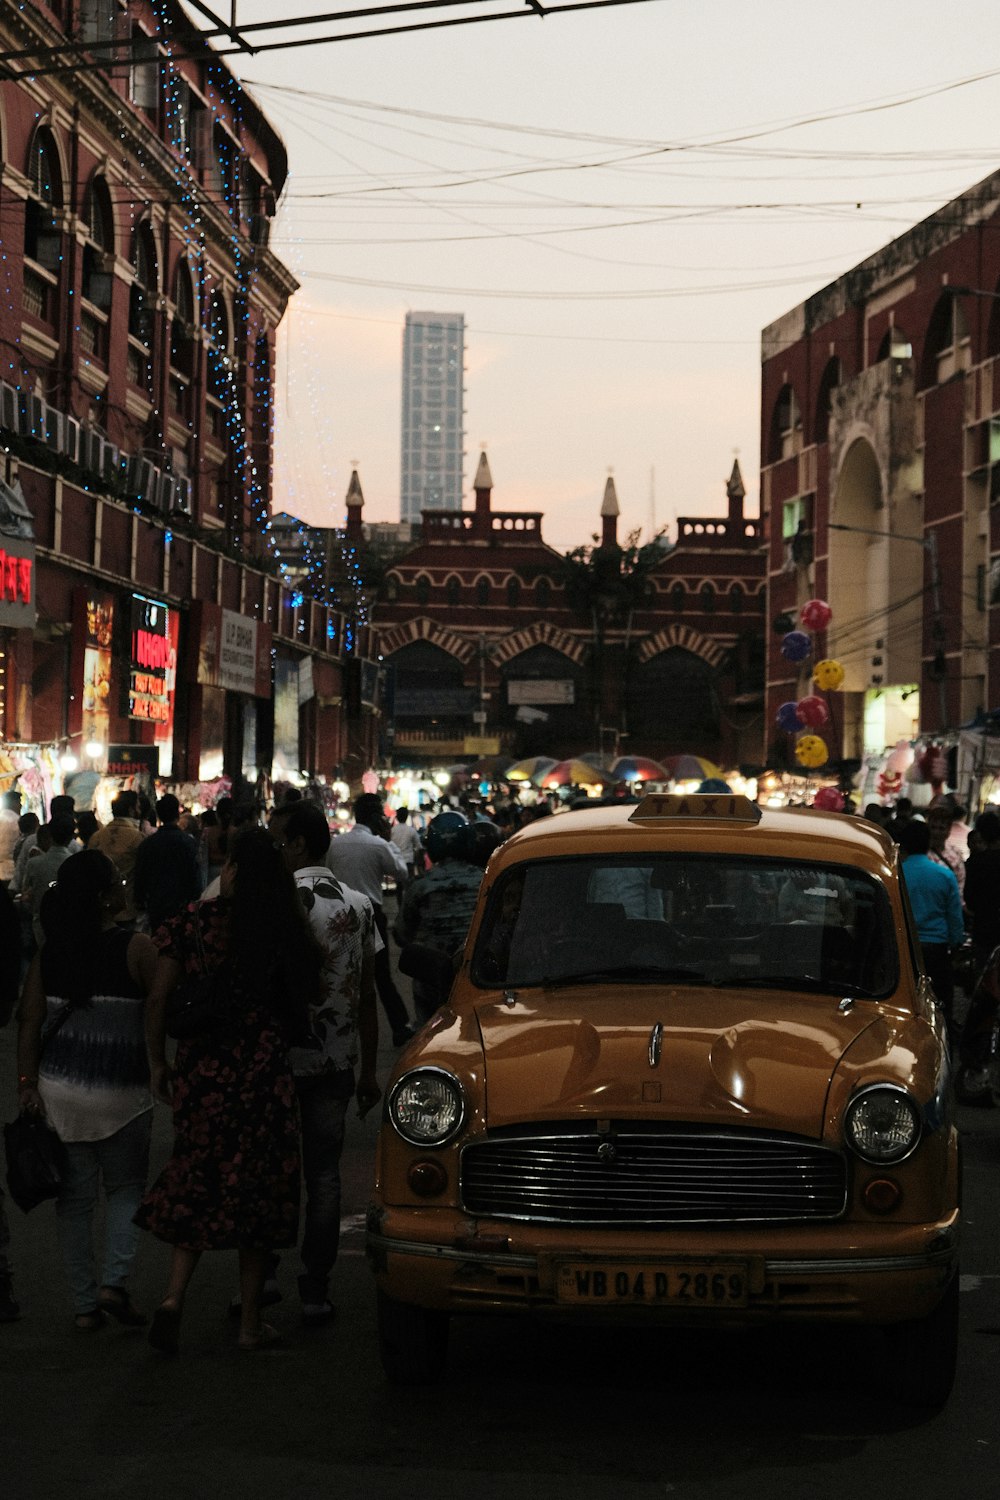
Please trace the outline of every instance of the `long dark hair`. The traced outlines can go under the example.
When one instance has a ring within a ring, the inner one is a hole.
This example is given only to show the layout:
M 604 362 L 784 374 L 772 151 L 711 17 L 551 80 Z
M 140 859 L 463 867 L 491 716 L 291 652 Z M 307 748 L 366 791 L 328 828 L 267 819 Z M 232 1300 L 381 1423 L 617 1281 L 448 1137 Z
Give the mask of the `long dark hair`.
M 102 928 L 108 908 L 106 899 L 117 886 L 119 878 L 115 865 L 102 851 L 85 849 L 68 857 L 59 867 L 55 884 L 44 894 L 40 909 L 40 921 L 46 940 L 41 950 L 41 976 L 45 992 L 67 999 L 74 1005 L 85 1005 L 98 988 L 103 960 Z
M 264 999 L 295 1035 L 307 1032 L 308 1007 L 321 999 L 320 976 L 324 956 L 306 918 L 293 878 L 272 838 L 263 829 L 249 828 L 231 835 L 228 859 L 236 871 L 228 915 L 228 964 L 240 990 Z

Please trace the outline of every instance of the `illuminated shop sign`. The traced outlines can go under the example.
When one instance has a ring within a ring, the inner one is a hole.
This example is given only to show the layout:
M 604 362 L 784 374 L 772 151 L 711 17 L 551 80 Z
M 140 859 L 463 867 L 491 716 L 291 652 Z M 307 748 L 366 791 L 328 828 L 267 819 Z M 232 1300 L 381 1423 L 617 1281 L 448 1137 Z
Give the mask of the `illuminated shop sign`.
M 34 586 L 35 566 L 35 544 L 29 541 L 3 537 L 0 546 L 0 625 L 15 628 L 34 625 L 36 619 Z
M 174 689 L 176 678 L 176 633 L 171 628 L 171 611 L 162 603 L 134 595 L 131 602 L 131 634 L 128 718 L 167 729 L 172 726 Z

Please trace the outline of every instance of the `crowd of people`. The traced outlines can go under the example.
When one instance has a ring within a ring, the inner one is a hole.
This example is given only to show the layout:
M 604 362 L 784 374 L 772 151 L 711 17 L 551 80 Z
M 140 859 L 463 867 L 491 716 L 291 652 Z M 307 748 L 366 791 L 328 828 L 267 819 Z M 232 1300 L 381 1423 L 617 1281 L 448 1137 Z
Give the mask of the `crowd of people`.
M 299 1247 L 298 1289 L 303 1325 L 320 1326 L 335 1316 L 329 1290 L 340 1237 L 340 1167 L 350 1102 L 363 1117 L 381 1098 L 376 1071 L 380 1002 L 394 1047 L 407 1043 L 416 1028 L 390 970 L 386 891 L 396 892 L 395 940 L 450 956 L 464 943 L 486 861 L 504 833 L 477 808 L 435 813 L 419 837 L 403 809 L 391 821 L 378 795 L 365 793 L 355 799 L 353 828 L 333 839 L 323 807 L 293 792 L 269 813 L 225 799 L 197 821 L 168 793 L 150 810 L 129 792 L 116 797 L 108 824 L 74 810 L 70 798 L 53 798 L 48 823 L 13 812 L 18 834 L 0 849 L 0 1025 L 18 1016 L 17 1093 L 19 1109 L 50 1124 L 65 1147 L 66 1160 L 54 1211 L 75 1330 L 94 1335 L 111 1321 L 148 1331 L 149 1343 L 164 1356 L 179 1351 L 186 1292 L 204 1251 L 236 1250 L 239 1289 L 229 1309 L 239 1319 L 238 1348 L 250 1353 L 278 1339 L 261 1314 L 281 1294 L 275 1278 L 280 1252 Z M 143 1230 L 170 1245 L 169 1269 L 161 1301 L 150 1317 L 133 1303 L 129 1282 Z M 170 1051 L 171 1012 L 194 985 L 211 996 L 211 1017 Z M 158 1102 L 172 1109 L 174 1149 L 153 1182 L 149 1181 L 153 1110 Z M 9 1256 L 10 1227 L 0 1194 L 0 1323 L 19 1317 Z M 448 993 L 421 993 L 415 984 L 416 1016 L 424 1020 Z M 454 824 L 469 830 L 460 848 L 450 836 Z

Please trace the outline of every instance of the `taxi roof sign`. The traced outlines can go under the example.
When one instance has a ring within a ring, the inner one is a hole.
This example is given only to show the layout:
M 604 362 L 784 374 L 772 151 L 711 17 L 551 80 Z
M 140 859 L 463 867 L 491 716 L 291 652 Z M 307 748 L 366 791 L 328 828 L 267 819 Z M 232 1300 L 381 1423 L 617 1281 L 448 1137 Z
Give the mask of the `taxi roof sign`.
M 719 821 L 757 824 L 762 815 L 759 805 L 743 794 L 729 793 L 655 793 L 645 795 L 628 820 L 632 822 L 648 822 L 665 820 Z

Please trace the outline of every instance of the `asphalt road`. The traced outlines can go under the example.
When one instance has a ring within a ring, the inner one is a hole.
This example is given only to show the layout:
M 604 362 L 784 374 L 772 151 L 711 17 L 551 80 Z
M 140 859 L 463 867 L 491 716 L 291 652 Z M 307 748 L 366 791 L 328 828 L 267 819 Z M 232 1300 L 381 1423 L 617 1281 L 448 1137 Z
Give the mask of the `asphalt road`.
M 225 1307 L 234 1290 L 234 1256 L 205 1255 L 187 1301 L 182 1358 L 168 1362 L 150 1352 L 143 1335 L 113 1326 L 89 1337 L 74 1330 L 58 1258 L 51 1204 L 25 1216 L 10 1206 L 16 1286 L 25 1314 L 19 1323 L 0 1326 L 0 1497 L 4 1500 L 260 1500 L 344 1496 L 373 1500 L 651 1500 L 655 1497 L 894 1500 L 1000 1497 L 996 1400 L 1000 1370 L 1000 1240 L 997 1229 L 1000 1111 L 965 1110 L 966 1224 L 961 1300 L 963 1341 L 957 1389 L 945 1412 L 929 1417 L 908 1412 L 893 1401 L 893 1370 L 877 1335 L 859 1332 L 742 1335 L 585 1332 L 505 1320 L 473 1319 L 456 1323 L 447 1378 L 434 1392 L 396 1391 L 382 1377 L 375 1344 L 373 1283 L 363 1253 L 363 1224 L 377 1120 L 352 1121 L 345 1163 L 345 1238 L 334 1289 L 338 1321 L 324 1330 L 302 1330 L 296 1315 L 294 1259 L 287 1255 L 279 1276 L 286 1299 L 268 1315 L 287 1336 L 286 1348 L 253 1355 L 239 1353 Z M 150 1309 L 162 1291 L 168 1250 L 149 1238 L 142 1243 L 132 1290 L 138 1304 Z M 14 1039 L 11 1027 L 0 1033 L 0 1115 L 13 1115 Z M 154 1168 L 170 1146 L 167 1111 L 157 1110 Z

